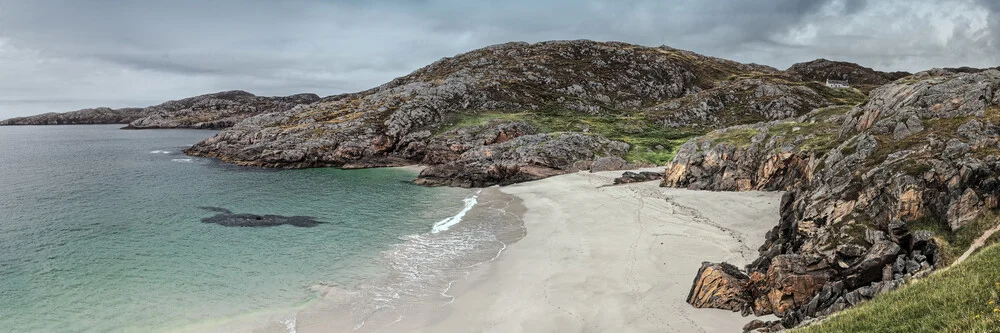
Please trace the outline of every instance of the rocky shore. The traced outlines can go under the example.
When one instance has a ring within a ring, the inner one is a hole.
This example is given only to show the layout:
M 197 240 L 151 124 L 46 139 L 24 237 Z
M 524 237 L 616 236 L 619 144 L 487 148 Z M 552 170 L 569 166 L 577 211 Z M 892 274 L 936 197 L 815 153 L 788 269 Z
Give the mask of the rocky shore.
M 806 319 L 824 316 L 856 304 L 950 263 L 970 245 L 954 235 L 984 228 L 996 222 L 988 217 L 1000 198 L 997 159 L 1000 117 L 1000 71 L 992 70 L 975 73 L 925 72 L 873 89 L 867 102 L 852 108 L 819 110 L 795 119 L 718 130 L 684 145 L 673 163 L 668 166 L 662 186 L 723 191 L 767 190 L 788 191 L 781 202 L 781 220 L 767 236 L 759 258 L 742 270 L 727 264 L 703 264 L 687 301 L 697 307 L 723 308 L 748 314 L 775 314 L 782 318 L 780 323 L 759 323 L 747 327 L 794 327 Z

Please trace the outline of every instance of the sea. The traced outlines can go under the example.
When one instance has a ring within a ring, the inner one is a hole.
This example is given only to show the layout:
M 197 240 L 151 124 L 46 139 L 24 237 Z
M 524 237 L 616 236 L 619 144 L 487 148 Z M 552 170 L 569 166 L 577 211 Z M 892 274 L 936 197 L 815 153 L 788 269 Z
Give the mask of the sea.
M 342 170 L 331 168 L 282 170 L 235 166 L 210 159 L 183 155 L 183 149 L 217 133 L 209 130 L 120 130 L 118 125 L 0 127 L 0 332 L 181 332 L 232 328 L 253 318 L 266 318 L 286 332 L 297 332 L 301 312 L 345 301 L 355 328 L 364 326 L 367 317 L 430 295 L 442 295 L 463 270 L 496 257 L 507 244 L 496 235 L 523 227 L 489 221 L 489 213 L 472 222 L 467 215 L 477 204 L 479 190 L 423 187 L 411 183 L 418 171 L 405 168 Z M 245 227 L 202 222 L 224 210 L 240 216 L 308 217 L 321 223 L 304 226 L 289 225 Z

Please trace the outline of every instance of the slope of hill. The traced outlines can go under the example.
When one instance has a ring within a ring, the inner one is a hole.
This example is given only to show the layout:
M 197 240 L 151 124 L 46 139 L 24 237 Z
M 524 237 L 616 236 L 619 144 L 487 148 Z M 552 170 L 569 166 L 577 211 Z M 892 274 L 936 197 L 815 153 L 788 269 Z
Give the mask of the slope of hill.
M 785 73 L 798 79 L 804 81 L 813 81 L 824 82 L 828 79 L 839 80 L 848 80 L 852 86 L 856 86 L 867 92 L 874 88 L 907 76 L 911 75 L 911 73 L 905 72 L 882 72 L 850 62 L 834 61 L 823 59 L 818 59 L 809 62 L 797 63 L 788 68 Z
M 797 82 L 769 67 L 743 64 L 664 47 L 654 48 L 614 42 L 561 41 L 530 44 L 513 43 L 491 46 L 437 62 L 371 90 L 327 98 L 306 107 L 252 117 L 186 151 L 191 155 L 215 157 L 235 164 L 292 168 L 331 166 L 346 168 L 388 166 L 422 163 L 431 166 L 423 171 L 420 182 L 431 185 L 483 186 L 529 180 L 586 168 L 622 167 L 625 158 L 634 163 L 665 163 L 681 139 L 724 125 L 780 119 L 799 115 L 817 107 L 864 99 L 861 93 L 837 91 L 816 84 Z

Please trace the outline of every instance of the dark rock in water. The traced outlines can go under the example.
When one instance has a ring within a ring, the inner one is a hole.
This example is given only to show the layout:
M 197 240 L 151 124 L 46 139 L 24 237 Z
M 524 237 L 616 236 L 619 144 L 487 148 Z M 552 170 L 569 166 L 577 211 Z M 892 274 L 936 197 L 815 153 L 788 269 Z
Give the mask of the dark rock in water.
M 201 219 L 205 223 L 211 223 L 229 227 L 268 227 L 284 225 L 291 225 L 297 227 L 314 227 L 318 225 L 328 223 L 315 220 L 315 218 L 306 216 L 255 215 L 256 214 L 234 214 L 228 209 L 217 207 L 198 207 L 204 210 L 217 213 L 216 215 Z

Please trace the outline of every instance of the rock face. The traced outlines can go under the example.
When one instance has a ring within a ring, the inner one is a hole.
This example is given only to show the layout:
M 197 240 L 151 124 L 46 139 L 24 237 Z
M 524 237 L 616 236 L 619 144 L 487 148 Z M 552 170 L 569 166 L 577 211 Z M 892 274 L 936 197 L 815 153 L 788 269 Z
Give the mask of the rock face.
M 3 120 L 0 125 L 52 125 L 75 124 L 128 124 L 127 129 L 174 128 L 220 129 L 233 126 L 237 122 L 249 116 L 265 113 L 285 111 L 299 104 L 310 104 L 320 99 L 316 94 L 302 94 L 285 97 L 261 97 L 242 91 L 229 91 L 182 99 L 144 108 L 129 108 L 115 109 L 105 108 L 87 109 L 64 113 L 50 113 L 34 116 Z
M 666 114 L 658 120 L 662 125 L 674 127 L 685 127 L 696 126 L 718 128 L 719 124 L 743 124 L 763 121 L 784 119 L 801 115 L 816 108 L 835 104 L 820 93 L 831 90 L 818 84 L 791 83 L 792 78 L 774 73 L 763 75 L 750 75 L 720 82 L 713 88 L 698 92 L 648 108 L 649 111 Z
M 535 134 L 537 130 L 531 125 L 521 122 L 492 122 L 485 125 L 453 131 L 431 139 L 423 163 L 431 165 L 422 171 L 416 183 L 424 185 L 472 187 L 481 187 L 497 184 L 503 185 L 539 179 L 568 172 L 588 169 L 592 165 L 587 161 L 616 158 L 624 162 L 620 157 L 625 155 L 629 148 L 627 144 L 597 136 L 578 133 L 547 133 Z
M 794 119 L 718 130 L 685 145 L 667 169 L 663 185 L 712 190 L 788 190 L 782 202 L 780 223 L 768 233 L 758 259 L 745 268 L 750 280 L 742 292 L 728 292 L 724 295 L 743 295 L 744 299 L 716 303 L 753 305 L 737 311 L 780 315 L 787 328 L 804 319 L 829 314 L 900 286 L 905 279 L 922 275 L 952 259 L 953 254 L 944 252 L 936 239 L 961 230 L 998 206 L 1000 199 L 1000 143 L 1000 71 L 990 70 L 973 73 L 945 73 L 940 76 L 927 75 L 899 80 L 873 90 L 867 103 L 848 109 L 824 108 Z M 697 279 L 693 290 L 705 289 Z

